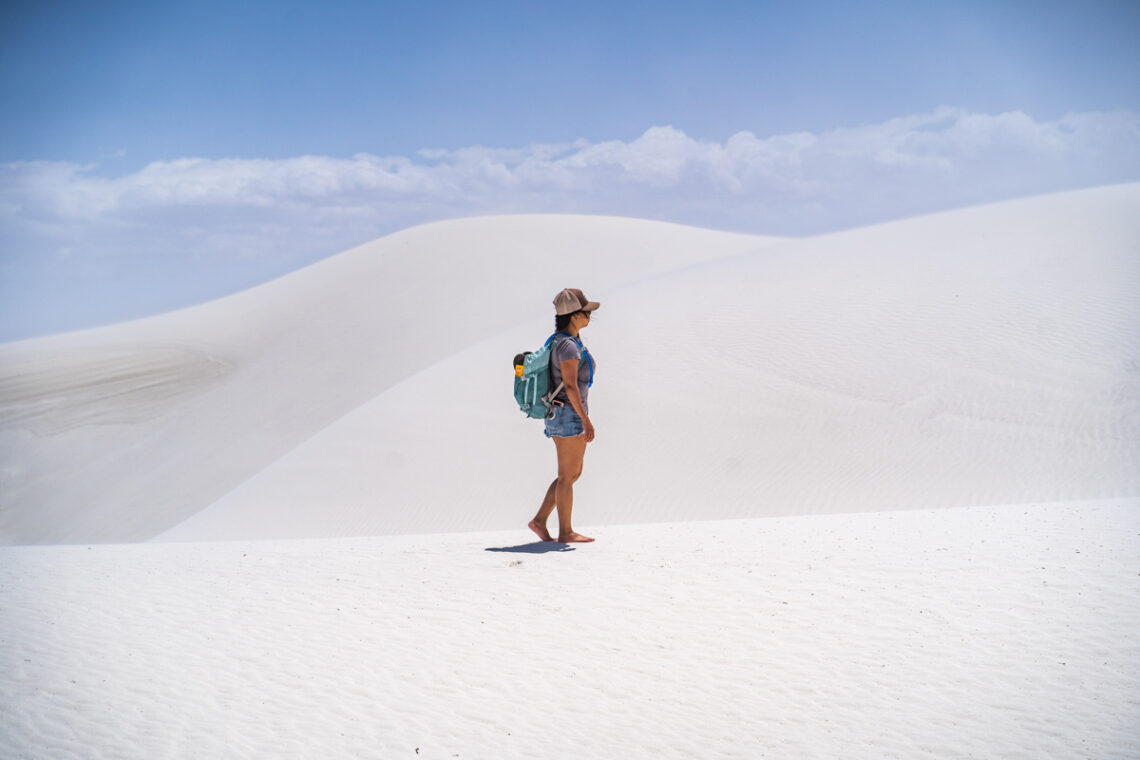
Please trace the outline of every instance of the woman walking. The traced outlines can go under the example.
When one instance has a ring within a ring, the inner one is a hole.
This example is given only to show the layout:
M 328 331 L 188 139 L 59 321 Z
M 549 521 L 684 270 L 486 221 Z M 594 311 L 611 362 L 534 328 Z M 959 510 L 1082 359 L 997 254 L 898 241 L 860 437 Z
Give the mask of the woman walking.
M 536 516 L 528 525 L 542 541 L 575 542 L 591 542 L 595 540 L 575 532 L 572 527 L 573 485 L 581 475 L 586 447 L 595 437 L 594 427 L 588 416 L 587 394 L 593 381 L 595 366 L 593 358 L 582 344 L 578 333 L 589 324 L 592 312 L 601 304 L 588 300 L 580 289 L 565 289 L 554 298 L 556 331 L 551 358 L 552 386 L 564 385 L 554 398 L 553 415 L 545 420 L 545 435 L 554 441 L 557 453 L 558 475 L 550 485 Z M 546 526 L 548 518 L 556 508 L 558 515 L 558 539 L 553 539 Z

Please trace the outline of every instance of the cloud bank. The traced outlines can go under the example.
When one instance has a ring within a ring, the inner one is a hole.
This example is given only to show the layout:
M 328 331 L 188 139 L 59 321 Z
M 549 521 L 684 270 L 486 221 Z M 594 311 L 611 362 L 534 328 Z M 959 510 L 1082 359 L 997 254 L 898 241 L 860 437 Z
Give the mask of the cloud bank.
M 106 176 L 98 166 L 44 161 L 0 165 L 1 340 L 140 315 L 205 300 L 259 282 L 389 232 L 428 221 L 469 215 L 544 212 L 609 214 L 667 220 L 713 228 L 780 235 L 813 234 L 971 204 L 1140 178 L 1140 116 L 1127 112 L 1069 114 L 1052 121 L 1039 121 L 1024 113 L 980 114 L 947 107 L 928 113 L 816 134 L 805 132 L 765 137 L 742 131 L 721 142 L 695 139 L 669 126 L 653 127 L 632 141 L 539 144 L 510 149 L 471 147 L 455 150 L 423 150 L 411 158 L 360 154 L 347 158 L 304 156 L 279 160 L 190 158 L 153 163 L 127 176 Z

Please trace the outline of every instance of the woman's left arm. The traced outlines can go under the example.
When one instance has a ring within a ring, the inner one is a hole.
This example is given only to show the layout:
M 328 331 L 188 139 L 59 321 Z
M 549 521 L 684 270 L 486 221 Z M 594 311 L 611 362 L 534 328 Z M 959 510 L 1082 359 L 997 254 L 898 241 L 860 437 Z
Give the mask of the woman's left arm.
M 594 428 L 586 411 L 577 382 L 579 359 L 569 359 L 561 362 L 560 367 L 563 378 L 571 378 L 570 382 L 565 383 L 564 387 L 569 401 L 574 410 L 583 421 L 584 430 L 583 434 L 587 443 L 591 442 L 595 437 Z

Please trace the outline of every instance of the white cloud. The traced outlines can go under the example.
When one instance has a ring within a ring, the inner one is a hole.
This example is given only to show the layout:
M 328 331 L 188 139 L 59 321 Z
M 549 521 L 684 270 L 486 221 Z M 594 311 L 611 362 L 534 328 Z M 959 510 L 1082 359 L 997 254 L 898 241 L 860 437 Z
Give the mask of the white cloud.
M 566 212 L 642 216 L 718 228 L 776 234 L 809 234 L 991 200 L 1140 178 L 1140 116 L 1125 112 L 1072 114 L 1041 122 L 1024 113 L 979 114 L 946 107 L 931 112 L 817 134 L 795 133 L 763 138 L 745 130 L 721 142 L 695 139 L 669 126 L 652 127 L 635 140 L 531 145 L 526 147 L 420 151 L 414 158 L 360 154 L 347 158 L 304 156 L 280 160 L 188 158 L 154 163 L 126 176 L 106 176 L 98 166 L 54 162 L 0 164 L 0 258 L 7 295 L 22 293 L 20 277 L 51 284 L 45 268 L 59 275 L 64 264 L 131 277 L 132 268 L 162 258 L 161 272 L 212 266 L 223 289 L 231 262 L 262 262 L 266 278 L 388 232 L 434 219 L 491 213 Z M 5 321 L 20 319 L 8 306 Z

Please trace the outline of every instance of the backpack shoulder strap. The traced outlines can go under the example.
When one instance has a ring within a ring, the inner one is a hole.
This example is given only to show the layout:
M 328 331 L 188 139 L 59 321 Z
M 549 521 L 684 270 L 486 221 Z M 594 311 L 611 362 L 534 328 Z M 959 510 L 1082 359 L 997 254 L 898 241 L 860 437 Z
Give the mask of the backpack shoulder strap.
M 555 338 L 562 335 L 564 339 L 573 339 L 573 337 L 567 333 L 561 331 L 557 331 L 548 337 L 544 345 L 550 345 Z M 557 341 L 560 343 L 563 341 Z
M 589 368 L 589 376 L 588 387 L 592 387 L 594 376 L 594 366 L 592 358 L 589 351 L 579 339 L 565 332 L 559 331 L 551 335 L 547 340 L 546 345 L 549 345 L 558 336 L 563 336 L 564 340 L 573 340 L 581 350 Z M 557 343 L 562 343 L 562 340 Z

